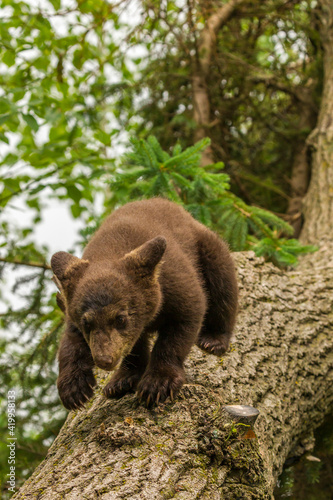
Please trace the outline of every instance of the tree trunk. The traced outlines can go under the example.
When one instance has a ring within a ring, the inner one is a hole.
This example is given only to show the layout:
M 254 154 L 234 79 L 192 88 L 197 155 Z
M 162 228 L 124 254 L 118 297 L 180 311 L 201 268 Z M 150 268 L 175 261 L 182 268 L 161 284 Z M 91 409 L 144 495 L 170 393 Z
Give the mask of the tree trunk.
M 302 241 L 316 244 L 321 240 L 331 239 L 333 232 L 333 149 L 332 145 L 333 137 L 333 4 L 331 0 L 319 0 L 318 15 L 320 19 L 320 25 L 321 39 L 324 51 L 324 84 L 322 100 L 317 126 L 308 139 L 308 143 L 313 149 L 312 176 L 309 189 L 305 199 L 304 208 L 305 223 L 301 236 Z
M 293 143 L 293 160 L 291 172 L 291 190 L 287 213 L 289 217 L 288 221 L 294 229 L 294 237 L 299 238 L 302 227 L 302 210 L 303 200 L 307 192 L 309 184 L 311 166 L 308 152 L 309 146 L 305 137 L 300 137 Z M 294 98 L 298 101 L 299 109 L 299 120 L 297 125 L 297 129 L 304 134 L 304 130 L 312 131 L 316 125 L 317 117 L 317 112 L 312 95 L 313 90 L 310 86 L 297 89 L 294 94 Z
M 101 378 L 97 394 L 85 410 L 70 413 L 66 422 L 46 458 L 14 498 L 73 499 L 90 498 L 139 500 L 144 499 L 259 499 L 272 498 L 273 489 L 285 459 L 301 438 L 318 425 L 333 407 L 333 356 L 332 352 L 333 298 L 333 268 L 332 253 L 325 247 L 296 271 L 286 273 L 254 257 L 252 253 L 236 254 L 241 296 L 241 303 L 236 338 L 229 353 L 220 359 L 194 348 L 187 364 L 188 382 L 175 402 L 162 405 L 153 411 L 139 405 L 134 395 L 128 395 L 117 401 L 106 400 L 100 393 L 105 380 Z M 261 410 L 254 428 L 258 438 L 248 439 L 253 433 L 242 434 L 243 426 L 231 424 L 222 406 L 246 404 Z M 332 263 L 327 265 L 328 254 Z

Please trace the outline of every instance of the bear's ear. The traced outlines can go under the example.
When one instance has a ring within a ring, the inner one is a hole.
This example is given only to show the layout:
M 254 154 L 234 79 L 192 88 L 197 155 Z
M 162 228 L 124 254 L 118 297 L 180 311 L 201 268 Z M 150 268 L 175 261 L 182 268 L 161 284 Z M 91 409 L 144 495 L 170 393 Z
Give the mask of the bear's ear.
M 162 236 L 158 236 L 153 238 L 124 256 L 123 260 L 128 270 L 133 272 L 141 277 L 146 277 L 157 276 L 158 265 L 160 262 L 166 249 L 166 239 Z
M 56 301 L 58 306 L 64 314 L 65 312 L 66 314 L 66 302 L 62 293 L 58 292 L 56 295 Z
M 51 259 L 51 267 L 54 273 L 57 286 L 59 281 L 62 288 L 67 288 L 68 283 L 81 277 L 83 273 L 89 264 L 87 260 L 80 259 L 66 252 L 61 251 L 54 254 Z

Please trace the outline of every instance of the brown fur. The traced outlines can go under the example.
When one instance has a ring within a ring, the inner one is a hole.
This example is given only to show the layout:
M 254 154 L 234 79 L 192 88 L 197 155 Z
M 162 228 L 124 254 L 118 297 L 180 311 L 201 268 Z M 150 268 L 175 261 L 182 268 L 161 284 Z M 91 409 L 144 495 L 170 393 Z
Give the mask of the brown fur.
M 65 252 L 58 252 L 52 258 L 51 265 L 61 292 L 57 303 L 66 313 L 66 330 L 59 349 L 59 367 L 58 390 L 65 407 L 69 409 L 81 406 L 92 396 L 95 381 L 92 369 L 94 365 L 109 371 L 122 362 L 104 389 L 105 397 L 119 397 L 135 389 L 148 405 L 176 395 L 185 380 L 183 363 L 194 343 L 209 353 L 220 355 L 227 350 L 235 323 L 237 308 L 237 287 L 234 265 L 227 247 L 214 233 L 196 221 L 178 205 L 163 199 L 154 199 L 130 203 L 115 211 L 107 218 L 87 246 L 81 260 Z M 149 351 L 149 334 L 157 332 L 157 339 L 151 353 Z

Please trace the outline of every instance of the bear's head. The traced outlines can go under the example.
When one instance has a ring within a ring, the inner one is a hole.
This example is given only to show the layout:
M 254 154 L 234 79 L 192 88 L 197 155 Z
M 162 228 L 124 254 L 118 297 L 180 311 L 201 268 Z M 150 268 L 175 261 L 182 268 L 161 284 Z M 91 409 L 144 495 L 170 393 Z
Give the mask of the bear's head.
M 112 370 L 120 360 L 130 352 L 143 330 L 156 317 L 161 305 L 161 292 L 158 278 L 161 261 L 166 248 L 166 241 L 164 237 L 160 236 L 145 243 L 127 254 L 122 258 L 113 262 L 108 260 L 95 260 L 91 262 L 76 257 L 66 252 L 58 252 L 51 258 L 51 266 L 54 273 L 54 280 L 61 292 L 58 298 L 58 303 L 68 317 L 82 333 L 90 348 L 94 361 L 98 367 L 108 371 Z

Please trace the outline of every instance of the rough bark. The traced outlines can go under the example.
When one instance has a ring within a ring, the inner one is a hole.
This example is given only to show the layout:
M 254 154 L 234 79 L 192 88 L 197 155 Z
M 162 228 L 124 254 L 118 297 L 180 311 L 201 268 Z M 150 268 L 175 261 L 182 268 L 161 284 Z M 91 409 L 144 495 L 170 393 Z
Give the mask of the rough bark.
M 302 241 L 315 244 L 322 239 L 330 239 L 333 232 L 333 149 L 332 145 L 333 137 L 333 4 L 331 0 L 319 0 L 319 11 L 321 39 L 324 52 L 324 84 L 322 102 L 317 125 L 307 141 L 313 150 L 312 159 L 312 171 L 309 189 L 305 199 L 304 208 L 305 222 L 301 237 Z
M 188 382 L 175 402 L 169 402 L 151 411 L 139 405 L 134 395 L 128 395 L 117 401 L 106 400 L 100 393 L 106 378 L 101 378 L 97 394 L 85 410 L 71 413 L 46 458 L 14 498 L 72 499 L 85 498 L 148 500 L 157 499 L 270 499 L 278 475 L 287 456 L 300 440 L 319 424 L 333 406 L 333 364 L 332 341 L 333 311 L 333 247 L 323 247 L 316 255 L 306 260 L 297 271 L 285 272 L 254 257 L 252 253 L 236 254 L 241 294 L 241 304 L 236 337 L 230 352 L 220 359 L 194 348 L 187 364 Z M 223 409 L 225 404 L 243 404 L 255 406 L 261 411 L 255 427 L 257 439 L 247 439 L 237 425 L 233 426 Z

